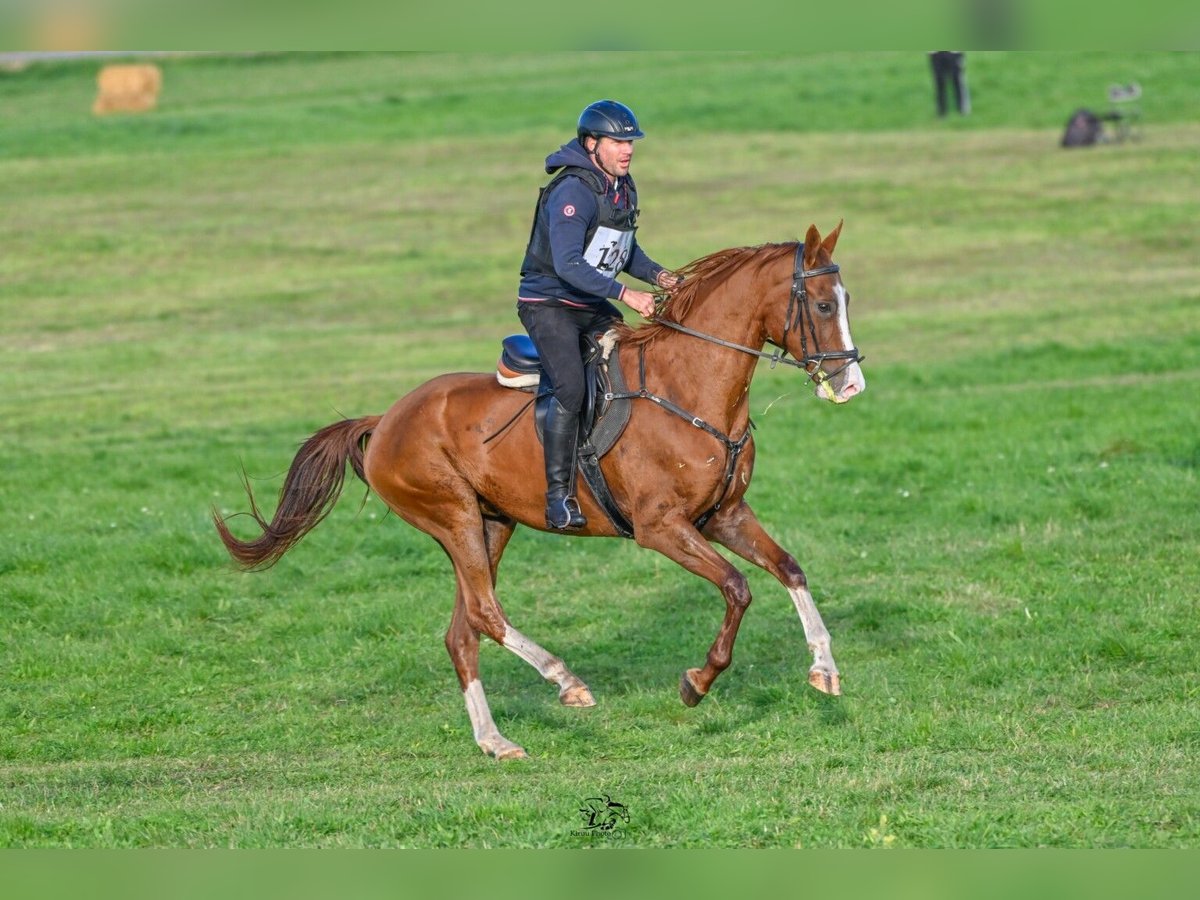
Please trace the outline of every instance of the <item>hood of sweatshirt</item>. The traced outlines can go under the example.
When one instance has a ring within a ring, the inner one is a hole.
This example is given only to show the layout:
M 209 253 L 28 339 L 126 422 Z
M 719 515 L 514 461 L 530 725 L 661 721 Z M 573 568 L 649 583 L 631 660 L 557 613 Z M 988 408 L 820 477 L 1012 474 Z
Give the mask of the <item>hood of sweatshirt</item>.
M 545 161 L 545 171 L 550 175 L 562 167 L 571 166 L 586 168 L 603 174 L 587 155 L 577 139 L 568 142 L 548 156 Z

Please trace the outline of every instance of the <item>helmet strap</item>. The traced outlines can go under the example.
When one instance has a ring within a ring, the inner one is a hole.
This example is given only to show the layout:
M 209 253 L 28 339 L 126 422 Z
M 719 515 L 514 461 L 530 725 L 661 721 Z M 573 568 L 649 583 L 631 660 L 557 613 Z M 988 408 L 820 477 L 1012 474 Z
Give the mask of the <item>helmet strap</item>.
M 586 143 L 584 147 L 586 154 L 596 167 L 599 170 L 614 184 L 618 181 L 619 176 L 609 172 L 601 162 L 598 156 L 598 149 L 601 138 L 599 136 L 589 135 L 585 137 L 592 137 L 595 143 L 591 150 L 587 150 Z

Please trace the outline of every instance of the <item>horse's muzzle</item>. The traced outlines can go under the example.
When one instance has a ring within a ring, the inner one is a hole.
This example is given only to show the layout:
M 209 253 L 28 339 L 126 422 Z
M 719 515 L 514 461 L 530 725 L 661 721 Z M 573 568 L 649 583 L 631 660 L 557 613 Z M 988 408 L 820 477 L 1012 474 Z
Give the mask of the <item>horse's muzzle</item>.
M 858 362 L 852 362 L 834 375 L 819 381 L 815 386 L 815 393 L 818 397 L 840 405 L 848 402 L 866 389 L 866 381 Z

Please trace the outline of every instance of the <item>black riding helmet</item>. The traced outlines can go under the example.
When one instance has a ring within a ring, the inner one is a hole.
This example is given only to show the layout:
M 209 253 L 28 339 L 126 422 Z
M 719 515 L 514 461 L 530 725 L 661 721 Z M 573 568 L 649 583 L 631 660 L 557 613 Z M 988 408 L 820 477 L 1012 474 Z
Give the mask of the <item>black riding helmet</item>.
M 581 141 L 585 136 L 608 137 L 622 141 L 630 141 L 643 138 L 644 134 L 640 129 L 633 111 L 623 104 L 614 100 L 607 99 L 594 102 L 584 109 L 578 120 L 577 133 Z

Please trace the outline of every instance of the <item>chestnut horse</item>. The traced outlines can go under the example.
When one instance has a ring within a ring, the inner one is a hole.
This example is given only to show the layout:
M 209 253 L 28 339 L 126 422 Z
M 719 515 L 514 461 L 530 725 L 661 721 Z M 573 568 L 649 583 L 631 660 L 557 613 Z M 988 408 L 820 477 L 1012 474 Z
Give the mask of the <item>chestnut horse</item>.
M 720 251 L 684 267 L 685 283 L 665 302 L 653 324 L 633 329 L 621 326 L 617 353 L 627 380 L 639 372 L 639 396 L 623 436 L 602 461 L 603 474 L 639 545 L 655 550 L 718 587 L 725 601 L 725 616 L 703 666 L 685 670 L 679 686 L 683 703 L 696 706 L 730 662 L 739 624 L 751 600 L 746 578 L 708 543 L 714 541 L 772 574 L 787 588 L 798 611 L 813 658 L 808 680 L 818 691 L 838 695 L 841 689 L 826 630 L 799 564 L 767 534 L 744 499 L 754 464 L 748 390 L 760 357 L 804 369 L 819 397 L 842 404 L 866 388 L 848 323 L 849 297 L 831 257 L 842 223 L 823 239 L 814 225 L 804 241 Z M 274 518 L 267 523 L 250 496 L 251 514 L 263 533 L 249 542 L 237 539 L 214 511 L 214 522 L 229 553 L 245 568 L 268 568 L 330 512 L 341 490 L 346 464 L 400 516 L 438 542 L 452 561 L 456 582 L 455 604 L 445 643 L 456 669 L 477 745 L 496 759 L 525 757 L 525 750 L 499 733 L 480 682 L 478 656 L 481 633 L 515 653 L 558 687 L 563 705 L 587 708 L 595 703 L 589 688 L 557 658 L 512 626 L 495 594 L 497 567 L 517 524 L 544 530 L 544 474 L 532 414 L 520 415 L 529 395 L 499 385 L 492 374 L 449 374 L 431 380 L 396 402 L 385 415 L 341 421 L 316 432 L 300 449 L 288 471 Z M 589 492 L 581 487 L 579 501 L 588 521 L 582 535 L 616 536 L 618 532 Z

